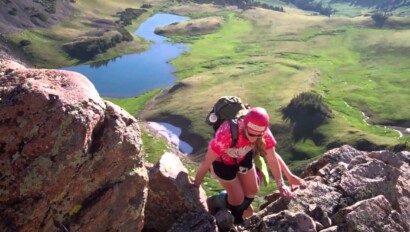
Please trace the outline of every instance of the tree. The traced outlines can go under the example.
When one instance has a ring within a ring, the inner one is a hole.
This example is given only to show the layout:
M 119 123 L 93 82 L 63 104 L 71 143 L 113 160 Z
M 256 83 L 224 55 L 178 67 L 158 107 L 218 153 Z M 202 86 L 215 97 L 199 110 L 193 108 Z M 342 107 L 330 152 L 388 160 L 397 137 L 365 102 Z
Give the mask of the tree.
M 391 13 L 381 12 L 376 12 L 376 13 L 371 16 L 371 17 L 375 23 L 375 25 L 379 27 L 383 27 L 388 18 L 391 16 Z
M 323 98 L 318 94 L 314 92 L 304 92 L 293 98 L 289 104 L 285 107 L 281 109 L 282 115 L 282 119 L 291 123 L 293 127 L 292 136 L 295 142 L 309 138 L 315 140 L 314 130 L 321 125 L 325 123 L 329 119 L 333 117 L 332 113 L 328 106 L 324 103 Z

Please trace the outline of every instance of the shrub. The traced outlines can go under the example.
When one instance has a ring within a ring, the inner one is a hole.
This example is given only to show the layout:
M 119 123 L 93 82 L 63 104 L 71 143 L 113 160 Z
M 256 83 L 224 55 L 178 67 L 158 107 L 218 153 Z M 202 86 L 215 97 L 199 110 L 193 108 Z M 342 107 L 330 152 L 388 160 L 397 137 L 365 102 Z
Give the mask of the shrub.
M 127 8 L 126 10 L 121 12 L 117 12 L 116 16 L 120 18 L 119 23 L 124 26 L 131 25 L 132 21 L 132 20 L 136 19 L 145 12 L 146 12 L 146 9 L 139 9 Z
M 315 129 L 326 122 L 326 120 L 334 116 L 329 108 L 324 102 L 321 96 L 314 92 L 304 92 L 293 98 L 289 104 L 285 107 L 281 109 L 282 115 L 282 119 L 286 121 L 290 121 L 293 126 L 293 139 L 296 141 L 310 137 L 312 138 L 318 136 L 313 133 Z
M 13 16 L 17 15 L 17 9 L 16 8 L 12 8 L 12 9 L 8 11 L 9 14 Z
M 140 7 L 142 8 L 149 9 L 147 8 L 152 8 L 152 5 L 150 4 L 144 4 Z
M 379 27 L 383 27 L 386 21 L 391 15 L 392 14 L 386 13 L 378 12 L 374 14 L 371 17 L 375 23 L 375 25 Z
M 41 4 L 44 8 L 45 11 L 52 14 L 56 12 L 56 6 L 57 2 L 56 1 L 58 0 L 32 0 L 35 2 Z
M 27 40 L 23 39 L 25 40 L 21 40 L 19 43 L 20 48 L 21 47 L 25 47 L 26 46 L 31 45 L 31 41 Z
M 284 119 L 288 119 L 293 123 L 297 122 L 300 116 L 307 117 L 315 117 L 323 119 L 329 118 L 333 117 L 331 111 L 324 102 L 321 96 L 314 92 L 303 92 L 297 96 L 292 99 L 290 103 L 286 107 L 282 109 Z
M 133 39 L 133 37 L 130 32 L 125 29 L 124 27 L 121 27 L 116 30 L 122 35 L 122 36 L 121 40 L 124 41 L 132 41 Z
M 45 22 L 47 22 L 48 18 L 47 15 L 46 15 L 43 13 L 36 13 L 32 15 L 31 14 L 31 18 L 37 18 L 42 21 Z

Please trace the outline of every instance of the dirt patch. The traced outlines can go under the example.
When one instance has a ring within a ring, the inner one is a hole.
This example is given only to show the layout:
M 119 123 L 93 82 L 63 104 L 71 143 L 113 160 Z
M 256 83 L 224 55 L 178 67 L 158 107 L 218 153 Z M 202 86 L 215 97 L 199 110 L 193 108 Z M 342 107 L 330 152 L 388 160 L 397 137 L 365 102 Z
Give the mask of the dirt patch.
M 97 29 L 111 29 L 119 27 L 117 23 L 110 20 L 104 19 L 93 18 L 89 18 L 88 17 L 87 22 L 83 23 L 86 25 Z
M 170 13 L 172 13 L 180 15 L 184 15 L 197 14 L 205 12 L 215 12 L 219 11 L 224 8 L 223 7 L 211 4 L 202 4 L 191 3 L 187 4 L 171 7 L 168 9 Z
M 107 31 L 113 30 L 119 27 L 120 26 L 116 23 L 110 20 L 93 18 L 87 18 L 88 21 L 84 23 L 84 25 L 88 26 L 95 29 L 95 30 L 88 31 L 83 34 L 82 35 L 82 36 L 95 37 L 99 37 L 104 35 L 104 33 L 109 32 Z
M 205 34 L 215 31 L 222 27 L 224 21 L 223 17 L 217 16 L 209 17 L 198 19 L 191 20 L 183 22 L 173 23 L 169 25 L 163 27 L 159 27 L 155 29 L 155 33 L 160 35 L 167 34 L 182 35 Z

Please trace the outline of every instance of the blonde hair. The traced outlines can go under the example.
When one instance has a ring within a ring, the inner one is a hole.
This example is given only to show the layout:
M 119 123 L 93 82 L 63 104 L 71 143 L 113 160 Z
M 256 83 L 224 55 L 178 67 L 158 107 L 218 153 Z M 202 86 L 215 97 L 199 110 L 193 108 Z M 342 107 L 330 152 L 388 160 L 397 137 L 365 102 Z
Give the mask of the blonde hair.
M 261 156 L 265 156 L 266 154 L 265 148 L 266 146 L 266 142 L 264 136 L 258 138 L 257 139 L 254 144 L 255 155 L 256 154 L 260 154 Z

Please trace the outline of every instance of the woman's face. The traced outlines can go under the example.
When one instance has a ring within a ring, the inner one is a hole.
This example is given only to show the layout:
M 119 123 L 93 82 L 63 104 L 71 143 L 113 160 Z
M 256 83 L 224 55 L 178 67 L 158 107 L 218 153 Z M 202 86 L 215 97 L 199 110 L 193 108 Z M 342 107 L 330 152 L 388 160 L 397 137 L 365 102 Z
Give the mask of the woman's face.
M 262 137 L 264 134 L 264 132 L 260 133 L 255 133 L 251 132 L 245 127 L 244 126 L 245 134 L 248 140 L 252 143 L 256 142 L 257 139 Z

